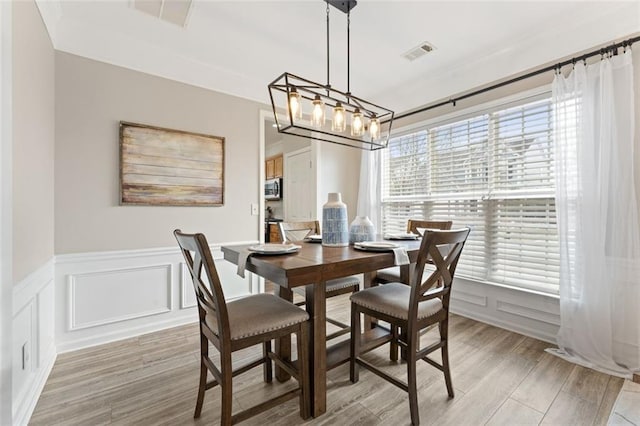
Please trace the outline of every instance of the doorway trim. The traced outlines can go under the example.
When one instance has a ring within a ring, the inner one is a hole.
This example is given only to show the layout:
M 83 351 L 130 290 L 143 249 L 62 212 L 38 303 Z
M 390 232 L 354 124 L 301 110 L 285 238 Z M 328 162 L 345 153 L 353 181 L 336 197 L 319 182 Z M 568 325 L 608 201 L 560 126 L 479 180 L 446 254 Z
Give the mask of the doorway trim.
M 0 317 L 0 424 L 13 424 L 12 391 L 12 341 L 13 313 L 13 275 L 12 268 L 13 264 L 12 251 L 13 240 L 12 203 L 12 143 L 13 139 L 12 122 L 12 2 L 0 1 Z

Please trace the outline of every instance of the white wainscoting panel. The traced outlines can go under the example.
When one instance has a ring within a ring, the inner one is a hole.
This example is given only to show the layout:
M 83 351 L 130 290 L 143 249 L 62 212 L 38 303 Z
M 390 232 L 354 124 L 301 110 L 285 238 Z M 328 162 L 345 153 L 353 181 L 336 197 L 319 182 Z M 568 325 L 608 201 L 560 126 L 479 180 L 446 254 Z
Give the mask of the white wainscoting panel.
M 196 305 L 191 279 L 178 246 L 170 248 L 163 248 L 57 255 L 55 270 L 55 330 L 56 350 L 60 353 L 131 337 L 163 329 L 197 321 Z M 224 245 L 256 243 L 256 240 L 216 244 L 210 247 L 227 301 L 249 295 L 258 287 L 255 283 L 258 279 L 248 272 L 245 279 L 236 275 L 236 266 L 225 260 L 219 246 Z
M 69 289 L 69 330 L 77 330 L 90 327 L 94 327 L 120 321 L 124 321 L 142 317 L 170 312 L 172 308 L 172 264 L 159 265 L 68 275 Z
M 51 259 L 15 286 L 13 294 L 13 327 L 12 350 L 12 411 L 13 425 L 26 425 L 33 411 L 55 361 L 56 355 L 54 340 L 54 311 L 55 307 L 54 292 L 54 259 Z
M 458 277 L 454 283 L 451 298 L 451 312 L 545 341 L 554 343 L 560 325 L 559 302 L 558 297 L 487 283 L 477 282 Z

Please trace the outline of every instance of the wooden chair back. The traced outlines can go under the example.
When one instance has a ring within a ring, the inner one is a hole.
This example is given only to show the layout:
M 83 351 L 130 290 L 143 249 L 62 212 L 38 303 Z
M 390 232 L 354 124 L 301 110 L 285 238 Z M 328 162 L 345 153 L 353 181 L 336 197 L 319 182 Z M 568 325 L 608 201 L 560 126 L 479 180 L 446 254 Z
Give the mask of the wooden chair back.
M 200 330 L 219 350 L 221 344 L 230 344 L 230 329 L 227 308 L 220 280 L 205 236 L 201 233 L 193 234 L 184 234 L 178 228 L 174 232 L 192 279 L 198 305 Z M 210 287 L 209 289 L 203 280 L 203 269 L 206 275 Z
M 419 303 L 437 297 L 441 299 L 444 311 L 448 313 L 451 288 L 457 264 L 470 231 L 470 227 L 454 230 L 427 230 L 423 236 L 415 267 L 416 268 L 411 284 L 412 290 L 409 307 L 409 325 L 408 330 L 409 334 L 418 325 L 416 321 Z M 436 267 L 434 271 L 424 280 L 422 280 L 425 266 L 427 262 Z
M 407 232 L 422 235 L 422 233 L 417 229 L 428 229 L 451 230 L 453 222 L 451 221 L 424 220 L 409 219 L 407 222 Z
M 301 241 L 309 235 L 320 234 L 320 228 L 319 221 L 292 222 L 279 222 L 280 235 L 283 242 L 288 242 L 286 241 L 294 242 Z

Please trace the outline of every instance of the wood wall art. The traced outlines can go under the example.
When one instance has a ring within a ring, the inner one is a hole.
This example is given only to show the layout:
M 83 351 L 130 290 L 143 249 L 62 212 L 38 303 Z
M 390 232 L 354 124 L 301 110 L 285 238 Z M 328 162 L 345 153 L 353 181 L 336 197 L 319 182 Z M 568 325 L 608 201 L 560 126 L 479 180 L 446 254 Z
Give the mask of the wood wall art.
M 121 205 L 204 206 L 222 206 L 224 197 L 224 137 L 213 136 L 120 121 L 120 181 Z

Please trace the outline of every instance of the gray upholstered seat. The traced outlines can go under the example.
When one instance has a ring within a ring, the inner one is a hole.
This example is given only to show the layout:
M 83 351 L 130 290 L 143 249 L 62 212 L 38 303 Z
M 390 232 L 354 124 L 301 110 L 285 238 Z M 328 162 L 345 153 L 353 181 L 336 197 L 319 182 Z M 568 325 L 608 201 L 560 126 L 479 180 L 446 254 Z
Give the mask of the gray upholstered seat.
M 388 282 L 400 282 L 400 268 L 396 266 L 392 267 L 386 268 L 377 271 L 376 278 L 383 281 Z
M 227 303 L 227 308 L 229 319 L 231 340 L 236 340 L 288 327 L 308 320 L 309 316 L 305 311 L 278 297 L 270 294 L 258 294 Z M 216 318 L 212 315 L 206 315 L 205 321 L 214 332 L 218 330 Z
M 399 319 L 408 320 L 409 301 L 411 294 L 411 287 L 401 283 L 389 283 L 384 285 L 368 288 L 352 294 L 350 298 L 351 302 L 358 305 Z M 437 298 L 422 302 L 418 306 L 418 319 L 423 319 L 431 316 L 441 311 L 443 307 L 441 300 Z
M 359 285 L 359 281 L 358 277 L 354 276 L 350 276 L 348 277 L 340 278 L 332 280 L 327 281 L 326 286 L 326 293 L 329 293 L 343 289 L 348 288 Z M 297 287 L 293 290 L 299 294 L 304 295 L 304 287 Z

